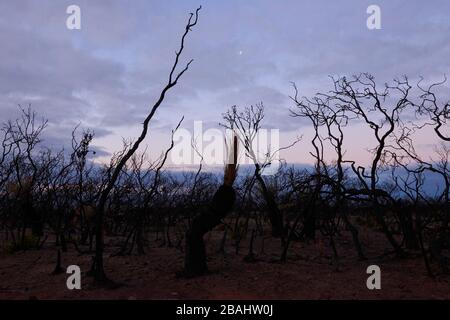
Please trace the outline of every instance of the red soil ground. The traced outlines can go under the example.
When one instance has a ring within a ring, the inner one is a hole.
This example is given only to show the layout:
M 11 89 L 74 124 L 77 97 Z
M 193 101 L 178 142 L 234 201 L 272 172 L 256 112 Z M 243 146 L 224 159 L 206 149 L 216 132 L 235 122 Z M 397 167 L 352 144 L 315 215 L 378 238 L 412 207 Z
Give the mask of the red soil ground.
M 107 251 L 105 255 L 105 265 L 107 276 L 121 284 L 117 289 L 103 289 L 92 286 L 92 279 L 85 274 L 90 268 L 91 255 L 79 255 L 71 247 L 68 253 L 63 253 L 62 260 L 63 267 L 73 264 L 79 265 L 82 271 L 82 290 L 70 290 L 66 288 L 67 274 L 51 275 L 55 265 L 55 249 L 52 243 L 48 242 L 43 249 L 0 255 L 0 299 L 450 299 L 450 276 L 438 275 L 434 278 L 428 277 L 422 258 L 413 253 L 409 258 L 399 259 L 385 253 L 388 246 L 382 235 L 373 231 L 361 230 L 361 239 L 369 259 L 368 261 L 358 261 L 350 237 L 345 235 L 338 238 L 339 245 L 338 250 L 340 258 L 337 270 L 331 263 L 331 251 L 322 239 L 308 244 L 295 242 L 290 249 L 288 260 L 284 263 L 279 263 L 280 249 L 280 241 L 267 236 L 262 253 L 262 237 L 255 238 L 255 248 L 256 262 L 249 263 L 242 260 L 248 251 L 249 238 L 241 244 L 240 252 L 236 256 L 232 239 L 227 241 L 226 254 L 218 253 L 222 231 L 212 232 L 212 236 L 206 237 L 208 250 L 210 274 L 201 277 L 190 279 L 179 279 L 174 276 L 183 266 L 183 252 L 179 249 L 166 247 L 155 241 L 150 242 L 145 255 L 139 256 L 109 256 L 118 250 L 117 239 L 108 239 Z M 375 263 L 381 267 L 381 290 L 368 290 L 366 286 L 366 267 Z

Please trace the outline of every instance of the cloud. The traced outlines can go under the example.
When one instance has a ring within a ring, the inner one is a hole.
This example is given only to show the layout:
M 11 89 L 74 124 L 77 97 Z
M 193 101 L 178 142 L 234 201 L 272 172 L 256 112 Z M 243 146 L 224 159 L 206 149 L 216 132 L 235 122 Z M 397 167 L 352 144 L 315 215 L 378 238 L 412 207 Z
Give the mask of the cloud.
M 420 74 L 429 79 L 437 79 L 450 72 L 449 56 L 450 52 L 450 8 L 445 1 L 435 1 L 432 6 L 422 1 L 378 1 L 382 15 L 382 30 L 369 31 L 366 27 L 366 8 L 372 1 L 348 1 L 336 3 L 317 1 L 274 0 L 230 1 L 204 1 L 199 23 L 187 39 L 180 67 L 193 57 L 194 62 L 175 88 L 169 92 L 152 125 L 152 132 L 158 131 L 167 135 L 184 114 L 186 124 L 200 119 L 211 125 L 221 122 L 221 114 L 234 104 L 242 107 L 262 101 L 266 107 L 266 126 L 284 131 L 301 131 L 307 124 L 289 116 L 289 108 L 294 106 L 288 95 L 293 93 L 290 82 L 295 81 L 302 95 L 310 96 L 319 91 L 326 91 L 330 86 L 328 75 L 349 75 L 362 72 L 372 72 L 381 83 L 404 74 L 416 79 Z M 124 1 L 76 1 L 82 11 L 82 31 L 70 31 L 65 28 L 66 8 L 71 1 L 23 0 L 19 2 L 4 1 L 0 5 L 0 119 L 14 118 L 17 113 L 17 104 L 29 105 L 49 120 L 48 138 L 59 143 L 67 141 L 59 137 L 70 136 L 70 130 L 78 124 L 98 130 L 102 150 L 112 152 L 120 147 L 120 133 L 135 133 L 165 84 L 189 13 L 198 6 L 198 1 Z M 159 153 L 164 144 L 158 140 L 151 145 Z M 449 89 L 444 89 L 443 96 L 450 97 Z

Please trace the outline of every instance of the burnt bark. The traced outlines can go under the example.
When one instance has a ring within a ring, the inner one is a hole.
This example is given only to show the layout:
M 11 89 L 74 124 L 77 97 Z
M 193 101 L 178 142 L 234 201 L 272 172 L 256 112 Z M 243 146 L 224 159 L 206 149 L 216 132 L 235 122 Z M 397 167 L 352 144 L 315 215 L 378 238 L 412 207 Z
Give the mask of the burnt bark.
M 283 226 L 283 218 L 281 213 L 278 208 L 276 201 L 272 192 L 268 189 L 264 180 L 261 174 L 261 168 L 257 163 L 255 166 L 255 176 L 260 185 L 264 199 L 265 199 L 269 215 L 269 219 L 272 227 L 272 237 L 284 237 L 285 234 Z
M 186 253 L 184 270 L 181 275 L 189 277 L 205 274 L 208 270 L 206 260 L 206 252 L 203 237 L 207 232 L 211 230 L 216 226 L 220 224 L 222 219 L 231 211 L 236 197 L 233 187 L 225 185 L 222 185 L 216 192 L 207 210 L 203 212 L 192 221 L 191 227 L 186 234 Z

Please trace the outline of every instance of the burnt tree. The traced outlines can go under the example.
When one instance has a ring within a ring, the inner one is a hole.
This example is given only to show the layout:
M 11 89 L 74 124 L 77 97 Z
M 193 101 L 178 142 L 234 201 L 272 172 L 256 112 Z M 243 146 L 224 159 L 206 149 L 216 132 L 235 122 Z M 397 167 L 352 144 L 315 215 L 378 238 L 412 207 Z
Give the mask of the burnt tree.
M 112 170 L 112 174 L 102 191 L 97 205 L 96 216 L 96 227 L 95 234 L 96 250 L 91 270 L 96 282 L 101 284 L 110 283 L 104 271 L 103 262 L 104 240 L 103 241 L 104 217 L 105 208 L 109 195 L 127 162 L 135 153 L 147 135 L 149 123 L 164 100 L 167 92 L 178 83 L 178 81 L 188 69 L 193 60 L 190 60 L 181 71 L 176 72 L 180 57 L 184 49 L 185 38 L 192 29 L 197 23 L 200 7 L 193 13 L 191 13 L 183 35 L 181 39 L 180 47 L 175 56 L 175 60 L 170 71 L 168 82 L 161 92 L 159 97 L 151 109 L 149 113 L 143 122 L 141 134 L 138 138 L 120 158 Z
M 184 271 L 179 275 L 189 277 L 201 275 L 207 273 L 206 254 L 203 237 L 207 232 L 212 230 L 215 226 L 219 225 L 224 217 L 232 210 L 236 197 L 233 184 L 236 177 L 237 165 L 237 147 L 238 143 L 236 135 L 233 139 L 233 148 L 232 163 L 226 165 L 224 175 L 224 182 L 215 193 L 209 206 L 199 215 L 193 220 L 190 228 L 186 234 L 186 250 Z
M 225 122 L 222 126 L 228 129 L 235 130 L 244 148 L 246 156 L 250 158 L 255 167 L 254 174 L 255 179 L 259 184 L 262 195 L 266 203 L 270 222 L 272 227 L 272 236 L 281 238 L 284 244 L 285 229 L 283 222 L 283 217 L 280 211 L 274 194 L 267 186 L 267 184 L 263 177 L 264 170 L 270 166 L 275 157 L 281 150 L 289 148 L 297 143 L 301 138 L 297 138 L 291 145 L 273 151 L 269 150 L 263 154 L 254 148 L 258 133 L 260 132 L 262 122 L 264 118 L 264 105 L 261 103 L 246 108 L 241 112 L 234 106 L 222 116 Z

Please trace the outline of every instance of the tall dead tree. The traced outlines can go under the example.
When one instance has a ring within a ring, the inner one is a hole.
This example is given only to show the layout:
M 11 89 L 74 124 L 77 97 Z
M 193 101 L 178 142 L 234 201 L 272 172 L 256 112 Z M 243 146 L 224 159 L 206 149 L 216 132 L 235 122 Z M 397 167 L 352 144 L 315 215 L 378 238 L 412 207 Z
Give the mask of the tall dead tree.
M 115 167 L 113 169 L 112 174 L 101 193 L 98 201 L 96 213 L 96 228 L 95 232 L 96 248 L 93 264 L 91 269 L 96 282 L 101 284 L 110 283 L 104 271 L 103 261 L 104 241 L 103 236 L 104 218 L 105 206 L 109 195 L 127 161 L 131 158 L 147 135 L 149 123 L 164 100 L 167 92 L 176 85 L 178 81 L 181 77 L 188 69 L 193 60 L 190 60 L 181 71 L 177 71 L 179 60 L 184 49 L 185 39 L 188 34 L 197 23 L 198 19 L 198 14 L 201 9 L 201 5 L 195 12 L 190 14 L 184 33 L 181 39 L 181 43 L 179 49 L 176 53 L 174 62 L 170 71 L 168 82 L 161 92 L 159 98 L 152 107 L 150 112 L 144 120 L 141 133 L 137 140 L 131 146 L 122 156 Z
M 354 245 L 359 257 L 362 260 L 366 259 L 359 238 L 357 229 L 351 222 L 347 214 L 348 209 L 345 194 L 346 190 L 345 181 L 344 154 L 345 154 L 344 143 L 344 133 L 343 129 L 347 126 L 349 119 L 345 112 L 337 106 L 333 105 L 331 101 L 319 94 L 312 98 L 305 98 L 299 99 L 298 94 L 298 90 L 294 82 L 293 87 L 296 94 L 291 98 L 296 106 L 296 110 L 291 110 L 292 116 L 309 119 L 314 129 L 314 136 L 311 142 L 316 153 L 311 153 L 315 160 L 315 168 L 316 174 L 325 184 L 330 186 L 335 198 L 335 202 L 333 209 L 338 216 L 342 218 L 347 228 L 351 232 Z M 324 160 L 324 140 L 327 140 L 335 152 L 335 174 L 330 173 Z M 320 133 L 320 128 L 324 128 L 326 139 L 321 138 Z
M 446 257 L 441 253 L 450 247 L 450 227 L 449 223 L 450 211 L 450 148 L 446 145 L 444 141 L 434 147 L 434 153 L 426 155 L 431 159 L 426 161 L 415 148 L 414 141 L 414 133 L 424 126 L 415 126 L 413 129 L 404 127 L 401 134 L 397 138 L 397 144 L 388 151 L 395 164 L 401 167 L 409 175 L 413 176 L 415 184 L 422 183 L 419 177 L 424 173 L 429 172 L 440 178 L 442 189 L 440 193 L 435 200 L 437 206 L 439 225 L 433 232 L 430 242 L 430 251 L 432 255 L 438 262 L 444 272 L 448 272 L 448 262 Z M 432 275 L 428 262 L 422 239 L 422 234 L 426 226 L 421 217 L 421 213 L 416 213 L 415 220 L 415 224 L 411 223 L 407 224 L 404 233 L 406 244 L 413 244 L 412 247 L 418 243 L 421 247 L 428 273 Z M 398 187 L 398 179 L 403 179 L 405 187 L 403 189 L 407 195 L 411 193 L 416 197 L 420 197 L 420 191 L 417 185 L 413 192 L 407 190 L 411 188 L 406 179 L 399 177 L 396 182 Z M 424 203 L 428 203 L 428 200 L 422 195 L 419 200 Z M 412 221 L 414 217 L 409 217 Z
M 264 108 L 262 103 L 246 108 L 240 113 L 235 105 L 227 112 L 223 116 L 225 123 L 221 125 L 228 129 L 235 130 L 245 150 L 246 156 L 250 158 L 254 164 L 255 168 L 254 173 L 255 178 L 261 188 L 262 195 L 266 203 L 272 228 L 272 236 L 284 238 L 285 231 L 283 225 L 283 218 L 279 209 L 274 195 L 269 189 L 263 177 L 263 172 L 265 168 L 271 165 L 274 155 L 281 150 L 281 149 L 273 151 L 269 150 L 263 154 L 257 152 L 261 150 L 255 150 L 254 146 L 257 141 L 257 136 L 260 131 L 262 122 L 264 118 Z M 290 147 L 300 140 L 298 138 L 294 143 L 287 147 L 281 148 L 285 149 Z
M 315 185 L 313 193 L 316 199 L 319 195 L 323 185 L 322 176 L 326 176 L 327 166 L 324 160 L 324 141 L 320 134 L 320 130 L 323 125 L 324 120 L 321 113 L 322 111 L 321 99 L 315 98 L 315 102 L 309 101 L 306 103 L 302 102 L 297 99 L 297 89 L 294 84 L 295 92 L 295 97 L 292 99 L 296 102 L 297 110 L 291 110 L 291 115 L 295 117 L 300 117 L 309 119 L 314 131 L 311 141 L 314 151 L 309 154 L 315 159 L 314 166 L 313 180 Z M 315 239 L 316 223 L 316 205 L 311 205 L 309 210 L 305 212 L 304 224 L 302 233 L 309 239 Z M 313 203 L 318 199 L 311 200 Z
M 399 129 L 401 122 L 400 116 L 404 110 L 412 106 L 409 97 L 411 87 L 407 78 L 401 79 L 394 79 L 394 85 L 385 84 L 382 88 L 378 88 L 372 75 L 365 73 L 349 79 L 345 77 L 333 79 L 334 88 L 331 93 L 323 96 L 332 101 L 350 118 L 359 120 L 366 124 L 375 138 L 376 144 L 371 151 L 373 155 L 370 168 L 366 171 L 366 167 L 360 166 L 356 167 L 354 161 L 344 161 L 350 164 L 362 187 L 369 196 L 376 219 L 397 255 L 402 256 L 404 252 L 387 225 L 381 205 L 382 198 L 390 195 L 379 188 L 380 169 L 383 163 L 383 155 L 390 141 L 395 139 L 395 130 Z
M 233 187 L 237 172 L 237 163 L 238 139 L 234 135 L 231 151 L 232 149 L 231 163 L 228 163 L 225 167 L 223 184 L 219 188 L 214 195 L 210 205 L 199 215 L 193 220 L 190 228 L 186 234 L 186 245 L 185 266 L 181 276 L 189 277 L 201 275 L 207 272 L 206 253 L 203 237 L 206 233 L 221 223 L 222 219 L 231 211 L 236 198 L 235 191 Z
M 436 95 L 436 88 L 446 83 L 447 79 L 445 76 L 443 81 L 433 83 L 427 86 L 421 85 L 421 80 L 417 85 L 421 92 L 420 101 L 416 106 L 419 114 L 427 114 L 432 122 L 427 124 L 432 124 L 434 130 L 438 137 L 443 142 L 450 142 L 450 134 L 449 130 L 450 116 L 450 101 L 440 103 Z M 448 192 L 449 190 L 448 181 L 446 180 L 446 214 L 442 223 L 443 229 L 448 229 L 450 222 L 450 205 Z

